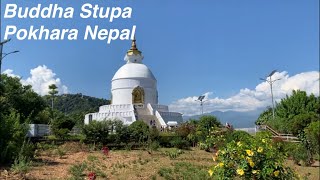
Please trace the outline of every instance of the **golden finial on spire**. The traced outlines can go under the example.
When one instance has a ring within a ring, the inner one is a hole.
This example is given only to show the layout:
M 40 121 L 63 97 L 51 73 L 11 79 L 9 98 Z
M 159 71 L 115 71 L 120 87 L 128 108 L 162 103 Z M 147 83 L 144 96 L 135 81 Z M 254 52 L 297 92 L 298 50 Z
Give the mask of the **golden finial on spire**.
M 134 38 L 133 37 L 131 48 L 128 50 L 127 55 L 135 55 L 142 54 L 140 53 L 142 52 L 137 49 L 135 35 Z

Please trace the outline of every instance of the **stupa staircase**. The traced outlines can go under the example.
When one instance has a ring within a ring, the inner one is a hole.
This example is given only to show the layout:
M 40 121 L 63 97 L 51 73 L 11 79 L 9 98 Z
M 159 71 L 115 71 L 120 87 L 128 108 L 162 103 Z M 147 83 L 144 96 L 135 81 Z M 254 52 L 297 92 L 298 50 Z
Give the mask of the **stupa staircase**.
M 147 108 L 143 107 L 136 107 L 135 110 L 138 117 L 137 120 L 141 120 L 143 121 L 150 126 L 153 126 L 150 123 L 151 120 L 155 120 L 155 124 L 154 124 L 159 130 L 161 127 L 161 125 L 157 117 L 153 112 L 154 111 L 150 112 L 151 111 Z

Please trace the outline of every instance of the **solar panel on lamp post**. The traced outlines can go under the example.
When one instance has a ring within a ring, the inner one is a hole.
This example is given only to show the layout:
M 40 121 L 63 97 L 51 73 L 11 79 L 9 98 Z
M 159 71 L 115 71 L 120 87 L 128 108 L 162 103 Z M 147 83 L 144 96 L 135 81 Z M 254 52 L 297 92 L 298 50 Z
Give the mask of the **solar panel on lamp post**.
M 259 79 L 265 81 L 269 83 L 271 92 L 272 106 L 272 116 L 274 121 L 275 115 L 274 108 L 275 110 L 274 104 L 273 89 L 273 83 L 276 81 L 280 80 L 281 78 L 273 80 L 272 79 L 271 77 L 277 72 L 277 70 L 273 70 L 265 79 L 263 78 L 261 78 Z
M 202 96 L 199 96 L 197 100 L 194 101 L 199 101 L 200 102 L 201 110 L 201 115 L 203 115 L 203 105 L 204 101 L 202 100 L 206 97 L 204 95 L 200 95 Z

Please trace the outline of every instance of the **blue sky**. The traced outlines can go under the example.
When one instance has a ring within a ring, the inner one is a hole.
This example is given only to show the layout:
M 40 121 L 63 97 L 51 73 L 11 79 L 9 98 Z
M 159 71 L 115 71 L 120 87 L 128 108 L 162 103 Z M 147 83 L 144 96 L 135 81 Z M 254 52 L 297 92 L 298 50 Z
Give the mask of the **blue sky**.
M 136 34 L 138 47 L 144 54 L 144 63 L 152 70 L 158 81 L 159 101 L 163 104 L 170 104 L 179 100 L 203 94 L 208 92 L 212 98 L 227 99 L 238 94 L 240 90 L 246 88 L 253 90 L 261 83 L 259 79 L 274 69 L 290 77 L 304 72 L 319 71 L 319 0 L 270 0 L 266 1 L 248 0 L 205 0 L 201 1 L 193 0 L 141 0 L 137 1 L 129 0 L 53 0 L 49 1 L 39 0 L 1 0 L 2 6 L 2 39 L 6 25 L 15 25 L 20 28 L 43 25 L 48 28 L 77 28 L 82 32 L 87 24 L 98 25 L 102 28 L 129 28 L 133 25 L 137 26 Z M 130 41 L 114 41 L 109 45 L 104 41 L 85 41 L 80 39 L 76 41 L 32 41 L 28 40 L 20 41 L 12 37 L 12 41 L 5 46 L 5 52 L 19 49 L 20 53 L 9 56 L 4 60 L 2 70 L 10 69 L 25 80 L 30 76 L 30 70 L 42 65 L 53 71 L 70 93 L 81 93 L 92 96 L 110 98 L 110 81 L 114 74 L 124 63 L 123 58 L 126 52 L 130 47 Z M 64 7 L 71 6 L 75 8 L 75 18 L 71 20 L 59 19 L 3 19 L 4 7 L 6 3 L 15 3 L 21 6 L 32 6 L 40 3 L 44 5 L 50 3 L 57 3 Z M 105 7 L 119 6 L 124 7 L 129 6 L 133 8 L 132 19 L 118 19 L 111 23 L 104 19 L 81 19 L 77 17 L 83 3 L 98 4 Z

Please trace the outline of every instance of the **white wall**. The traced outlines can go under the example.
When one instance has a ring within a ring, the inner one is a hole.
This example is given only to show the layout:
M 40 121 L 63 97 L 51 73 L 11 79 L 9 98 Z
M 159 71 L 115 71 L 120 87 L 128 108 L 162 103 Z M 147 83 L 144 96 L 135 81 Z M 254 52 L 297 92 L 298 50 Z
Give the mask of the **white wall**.
M 135 87 L 139 86 L 143 88 L 145 94 L 144 99 L 145 104 L 149 103 L 152 104 L 156 104 L 158 103 L 156 81 L 152 79 L 144 78 L 132 78 L 128 79 L 117 79 L 112 81 L 112 90 L 111 88 L 112 96 L 112 104 L 132 104 L 132 92 Z

